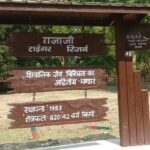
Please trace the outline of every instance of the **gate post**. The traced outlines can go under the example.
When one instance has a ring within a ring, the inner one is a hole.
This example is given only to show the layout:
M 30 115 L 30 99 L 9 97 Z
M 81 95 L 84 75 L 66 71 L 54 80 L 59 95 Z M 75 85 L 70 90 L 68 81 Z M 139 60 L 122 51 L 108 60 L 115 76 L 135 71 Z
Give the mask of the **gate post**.
M 125 26 L 122 16 L 120 16 L 118 15 L 116 19 L 115 31 L 116 33 L 116 55 L 117 67 L 118 85 L 118 96 L 119 114 L 119 120 L 120 138 L 120 145 L 123 146 L 128 146 L 130 145 L 129 136 L 129 121 L 128 108 L 127 85 L 127 73 L 126 66 L 125 49 L 125 43 L 124 34 L 125 30 L 124 26 Z
M 120 16 L 116 18 L 116 24 L 115 28 L 116 34 L 116 59 L 117 63 L 118 83 L 118 93 L 119 115 L 120 137 L 120 145 L 123 146 L 143 145 L 148 144 L 150 143 L 150 131 L 149 126 L 150 128 L 149 117 L 149 112 L 148 95 L 148 91 L 146 91 L 141 89 L 141 76 L 140 71 L 133 71 L 133 67 L 132 56 L 127 55 L 125 39 L 126 31 L 125 25 L 127 25 L 123 20 L 122 16 Z

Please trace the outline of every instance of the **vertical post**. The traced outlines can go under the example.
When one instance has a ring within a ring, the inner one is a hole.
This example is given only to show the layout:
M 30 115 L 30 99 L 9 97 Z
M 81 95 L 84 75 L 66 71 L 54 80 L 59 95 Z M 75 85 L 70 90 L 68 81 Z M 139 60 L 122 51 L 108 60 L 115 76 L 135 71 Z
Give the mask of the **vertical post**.
M 87 89 L 85 89 L 84 92 L 85 97 L 87 100 Z
M 33 139 L 38 139 L 39 137 L 39 135 L 36 127 L 32 126 L 31 129 Z M 33 92 L 33 97 L 32 101 L 35 102 L 36 98 L 35 99 L 36 94 L 37 93 Z
M 126 62 L 127 78 L 127 85 L 128 101 L 128 107 L 129 121 L 129 125 L 130 141 L 130 145 L 133 146 L 133 145 L 137 145 L 137 137 L 136 122 L 136 115 L 135 111 L 136 113 L 134 94 L 134 86 L 133 71 L 133 67 L 132 56 L 128 56 L 127 58 L 126 56 Z
M 137 126 L 136 124 L 137 130 L 137 139 L 138 145 L 144 145 L 144 135 L 143 120 L 143 115 L 142 100 L 141 85 L 141 76 L 140 71 L 134 71 L 134 91 L 135 99 L 136 115 L 136 120 L 137 124 L 136 122 Z
M 120 132 L 120 144 L 123 146 L 128 146 L 130 145 L 129 132 L 129 125 L 128 110 L 127 89 L 127 78 L 126 74 L 127 74 L 126 68 L 125 47 L 125 41 L 124 37 L 125 31 L 123 17 L 118 15 L 116 19 L 116 24 L 115 28 L 116 34 L 116 57 L 117 63 L 118 81 L 118 98 L 119 110 L 119 114 Z
M 32 101 L 35 102 L 36 98 L 35 99 L 36 94 L 37 93 L 33 92 L 33 97 Z
M 144 138 L 145 144 L 150 144 L 150 129 L 149 114 L 149 101 L 148 94 L 148 90 L 144 89 L 140 92 L 142 92 L 142 102 L 143 112 L 143 116 L 144 130 Z

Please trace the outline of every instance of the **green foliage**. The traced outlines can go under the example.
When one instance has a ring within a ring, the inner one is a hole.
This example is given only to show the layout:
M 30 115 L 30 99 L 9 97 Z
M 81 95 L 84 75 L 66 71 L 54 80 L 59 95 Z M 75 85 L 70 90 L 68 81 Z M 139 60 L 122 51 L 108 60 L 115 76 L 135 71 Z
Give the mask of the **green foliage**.
M 78 58 L 78 60 L 76 60 L 76 62 L 78 65 L 79 66 L 98 66 L 106 70 L 106 71 L 109 75 L 111 74 L 115 74 L 115 60 L 113 56 L 111 55 L 106 55 L 102 56 L 90 56 L 86 57 Z
M 0 78 L 2 79 L 6 79 L 8 76 L 8 70 L 14 67 L 15 65 L 15 58 L 13 57 L 9 57 L 9 53 L 8 48 L 4 47 L 6 46 L 1 46 L 0 49 Z
M 2 53 L 0 54 L 2 58 L 0 58 L 1 62 L 1 67 L 0 65 L 1 72 L 1 76 L 5 77 L 9 68 L 14 67 L 49 67 L 70 66 L 81 66 L 79 65 L 85 66 L 83 65 L 92 66 L 101 66 L 106 69 L 108 73 L 110 73 L 114 72 L 115 65 L 114 54 L 114 47 L 108 47 L 106 50 L 106 56 L 102 57 L 98 56 L 82 57 L 74 57 L 70 56 L 70 57 L 65 56 L 65 57 L 60 56 L 54 57 L 26 57 L 16 58 L 15 61 L 11 61 L 15 59 L 8 56 L 8 49 L 1 49 Z M 89 27 L 61 26 L 41 26 L 17 25 L 14 25 L 10 26 L 0 26 L 1 41 L 1 45 L 6 44 L 8 40 L 11 33 L 14 32 L 31 32 L 52 33 L 90 33 L 105 34 L 107 41 L 105 42 L 110 43 L 115 40 L 113 40 L 114 32 L 112 28 L 93 27 Z
M 10 35 L 13 32 L 30 32 L 51 33 L 84 33 L 91 33 L 104 34 L 105 38 L 105 42 L 107 43 L 106 54 L 107 55 L 101 56 L 77 57 L 78 56 L 72 57 L 74 56 L 66 57 L 68 56 L 62 57 L 64 56 L 48 57 L 25 57 L 17 58 L 9 57 L 8 53 L 9 49 L 4 46 L 0 46 L 0 78 L 6 78 L 8 70 L 13 67 L 50 67 L 71 66 L 100 66 L 106 69 L 107 73 L 110 74 L 115 74 L 115 41 L 115 31 L 113 27 L 99 27 L 69 26 L 55 26 L 45 25 L 41 26 L 25 25 L 0 25 L 0 45 L 6 45 Z M 149 70 L 150 67 L 149 64 L 150 53 L 140 52 L 136 54 L 137 56 L 137 64 L 138 68 L 142 70 L 145 75 Z M 67 1 L 72 2 L 110 2 L 137 3 L 149 3 L 149 0 L 127 0 L 129 1 L 123 0 L 65 0 L 67 3 Z M 149 23 L 150 18 L 149 14 L 145 19 L 144 22 Z
M 149 73 L 150 75 L 150 51 L 146 51 L 142 52 L 144 51 L 138 51 L 140 52 L 136 52 L 136 64 L 138 69 L 141 70 L 142 74 L 142 75 L 144 78 L 144 80 Z

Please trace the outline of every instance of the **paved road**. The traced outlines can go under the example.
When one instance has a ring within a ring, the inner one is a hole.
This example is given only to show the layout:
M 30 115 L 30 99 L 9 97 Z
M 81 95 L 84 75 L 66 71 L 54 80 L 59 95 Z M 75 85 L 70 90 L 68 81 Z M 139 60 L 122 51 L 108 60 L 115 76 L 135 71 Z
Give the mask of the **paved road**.
M 46 147 L 44 148 L 30 149 L 27 150 L 150 150 L 150 144 L 149 146 L 145 146 L 129 147 L 120 147 L 119 144 L 119 140 L 110 140 L 104 141 L 106 140 L 102 140 L 100 141 L 86 142 L 77 144 L 73 144 L 60 146 Z

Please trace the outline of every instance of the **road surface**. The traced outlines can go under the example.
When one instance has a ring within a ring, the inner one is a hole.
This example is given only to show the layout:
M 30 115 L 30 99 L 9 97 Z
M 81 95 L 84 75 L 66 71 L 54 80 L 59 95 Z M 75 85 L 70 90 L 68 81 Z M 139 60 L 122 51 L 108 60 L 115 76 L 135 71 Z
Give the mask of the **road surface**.
M 97 141 L 87 142 L 76 144 L 63 145 L 59 146 L 55 146 L 42 148 L 32 149 L 27 149 L 30 150 L 150 150 L 150 145 L 142 146 L 126 147 L 121 147 L 119 144 L 119 140 L 115 140 L 117 139 L 113 140 L 103 140 Z

